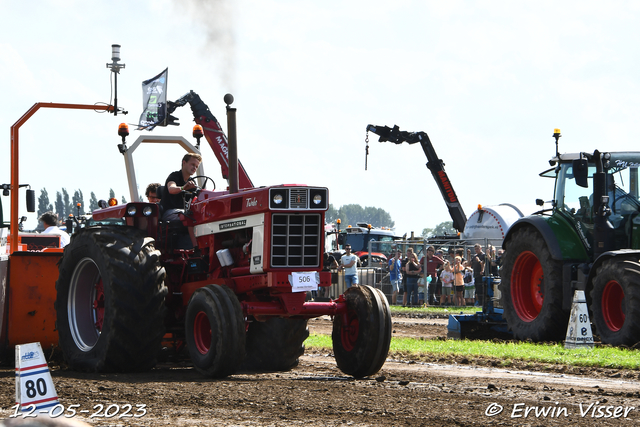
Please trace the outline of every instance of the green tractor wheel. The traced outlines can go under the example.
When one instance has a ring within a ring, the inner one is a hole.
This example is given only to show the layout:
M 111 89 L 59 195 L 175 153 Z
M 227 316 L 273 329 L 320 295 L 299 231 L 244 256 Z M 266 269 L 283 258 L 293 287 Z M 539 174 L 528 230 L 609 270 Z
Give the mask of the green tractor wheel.
M 508 243 L 504 258 L 500 288 L 502 296 L 501 300 L 505 318 L 509 327 L 517 339 L 530 339 L 534 341 L 560 341 L 565 337 L 569 314 L 562 311 L 562 264 L 552 258 L 545 242 L 536 230 L 529 228 L 522 228 L 514 233 Z
M 603 344 L 633 346 L 640 341 L 640 265 L 636 261 L 609 259 L 599 268 L 593 282 L 593 287 L 591 293 L 591 319 Z

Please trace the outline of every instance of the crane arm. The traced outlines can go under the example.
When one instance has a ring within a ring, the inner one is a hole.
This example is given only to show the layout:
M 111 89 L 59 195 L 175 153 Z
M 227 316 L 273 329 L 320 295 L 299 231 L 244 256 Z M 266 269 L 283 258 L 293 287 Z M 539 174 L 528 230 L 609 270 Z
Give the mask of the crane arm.
M 167 101 L 167 124 L 177 124 L 178 119 L 170 114 L 177 108 L 189 104 L 193 113 L 195 122 L 203 127 L 204 135 L 220 164 L 223 178 L 229 180 L 229 146 L 227 138 L 219 123 L 208 107 L 195 92 L 191 91 L 174 101 Z M 249 188 L 254 188 L 253 184 L 241 163 L 238 160 L 238 186 L 240 189 Z
M 461 233 L 466 225 L 466 216 L 445 170 L 443 161 L 439 159 L 431 142 L 428 136 L 425 132 L 414 132 L 400 131 L 397 125 L 392 128 L 385 126 L 378 126 L 369 124 L 366 130 L 379 136 L 379 142 L 392 142 L 396 144 L 401 144 L 406 141 L 409 144 L 420 143 L 423 150 L 428 161 L 426 165 L 430 171 L 437 185 L 446 204 L 453 222 L 453 227 Z

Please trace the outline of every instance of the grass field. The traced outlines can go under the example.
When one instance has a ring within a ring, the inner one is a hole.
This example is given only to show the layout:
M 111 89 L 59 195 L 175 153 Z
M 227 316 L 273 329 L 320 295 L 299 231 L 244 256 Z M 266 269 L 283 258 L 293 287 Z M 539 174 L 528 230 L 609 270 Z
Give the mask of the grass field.
M 390 349 L 391 356 L 395 353 L 406 355 L 411 355 L 424 360 L 434 360 L 445 355 L 463 356 L 470 358 L 477 357 L 494 358 L 503 360 L 502 365 L 509 366 L 510 362 L 516 360 L 530 362 L 560 364 L 574 366 L 640 370 L 640 352 L 636 350 L 603 346 L 590 349 L 567 350 L 560 344 L 516 342 L 501 342 L 458 340 L 424 340 L 409 338 L 392 338 Z M 327 335 L 312 334 L 304 343 L 309 348 L 326 349 L 330 350 L 332 346 L 331 337 Z
M 392 316 L 395 315 L 428 315 L 434 317 L 447 317 L 451 314 L 473 314 L 478 311 L 480 311 L 480 307 L 467 306 L 465 307 L 454 307 L 450 306 L 446 307 L 432 306 L 426 307 L 403 307 L 399 305 L 391 306 L 390 307 Z

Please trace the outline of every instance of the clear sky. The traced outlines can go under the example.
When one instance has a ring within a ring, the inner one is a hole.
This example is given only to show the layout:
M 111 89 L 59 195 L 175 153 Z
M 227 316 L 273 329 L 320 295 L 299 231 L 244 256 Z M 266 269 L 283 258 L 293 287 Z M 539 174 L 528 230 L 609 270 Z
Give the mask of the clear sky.
M 127 66 L 118 77 L 118 104 L 130 112 L 126 117 L 83 111 L 41 110 L 21 128 L 21 183 L 30 183 L 37 196 L 46 187 L 53 203 L 56 191 L 82 189 L 87 205 L 91 190 L 100 198 L 107 198 L 110 187 L 129 200 L 123 157 L 117 150 L 119 122 L 136 123 L 142 110 L 141 82 L 169 67 L 168 94 L 173 101 L 191 89 L 198 93 L 226 129 L 224 93 L 232 92 L 236 101 L 240 158 L 255 185 L 298 183 L 328 187 L 334 207 L 351 203 L 383 208 L 391 214 L 397 233 L 416 232 L 450 219 L 419 146 L 381 144 L 370 134 L 368 170 L 364 171 L 366 124 L 397 126 L 406 131 L 427 131 L 468 216 L 478 204 L 532 205 L 536 198 L 552 199 L 552 181 L 538 177 L 555 151 L 552 129 L 561 127 L 560 152 L 634 150 L 640 133 L 639 59 L 640 3 L 616 1 L 424 1 L 180 0 L 99 1 L 62 0 L 20 1 L 0 0 L 0 75 L 2 82 L 0 157 L 0 182 L 10 182 L 10 127 L 36 102 L 92 103 L 109 101 L 111 44 L 120 44 L 122 61 Z M 161 181 L 180 166 L 181 149 L 159 146 L 135 151 L 141 193 L 148 182 Z M 177 110 L 182 126 L 154 129 L 155 135 L 179 135 L 191 140 L 192 116 L 188 106 Z M 207 148 L 204 154 L 205 172 L 225 188 L 217 161 Z M 36 226 L 35 214 L 29 214 L 28 228 Z M 9 197 L 1 197 L 8 216 Z M 21 215 L 27 213 L 21 193 Z M 132 132 L 130 143 L 141 133 Z

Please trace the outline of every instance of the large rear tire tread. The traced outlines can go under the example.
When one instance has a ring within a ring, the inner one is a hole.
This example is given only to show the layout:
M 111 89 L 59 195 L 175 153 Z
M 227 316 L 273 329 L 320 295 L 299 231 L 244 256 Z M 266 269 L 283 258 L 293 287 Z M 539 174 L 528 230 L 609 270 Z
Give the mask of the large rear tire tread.
M 501 295 L 501 302 L 509 329 L 513 332 L 515 338 L 523 340 L 531 340 L 535 342 L 550 341 L 560 342 L 565 338 L 569 314 L 562 309 L 563 294 L 562 271 L 562 262 L 553 259 L 544 239 L 536 230 L 530 227 L 526 227 L 516 231 L 508 243 L 504 256 L 500 287 Z M 538 314 L 534 319 L 526 319 L 519 315 L 516 307 L 512 278 L 514 266 L 519 256 L 527 251 L 534 254 L 540 264 L 543 274 L 543 301 Z
M 299 362 L 299 357 L 303 355 L 305 350 L 304 341 L 309 337 L 309 331 L 306 319 L 272 318 L 264 322 L 252 322 L 247 330 L 246 360 L 241 369 L 251 371 L 287 371 L 296 367 Z
M 590 307 L 591 317 L 595 332 L 599 335 L 602 343 L 617 346 L 635 346 L 640 340 L 640 265 L 636 261 L 611 259 L 602 264 L 598 269 L 593 282 Z M 612 287 L 623 292 L 619 299 L 611 294 Z
M 56 283 L 57 297 L 55 304 L 60 345 L 67 363 L 71 369 L 94 372 L 125 372 L 149 370 L 155 365 L 164 332 L 164 321 L 166 310 L 163 303 L 168 290 L 164 284 L 165 272 L 159 261 L 160 252 L 155 249 L 154 240 L 146 236 L 139 230 L 127 227 L 93 227 L 79 231 L 65 249 L 59 268 L 59 276 Z M 86 318 L 74 315 L 69 304 L 76 305 L 79 310 L 83 308 L 78 300 L 74 300 L 71 281 L 76 280 L 75 288 L 81 290 L 84 285 L 81 279 L 74 279 L 74 273 L 83 261 L 96 268 L 103 284 L 104 300 L 104 320 L 97 340 L 91 349 L 80 349 L 74 339 L 78 332 L 73 332 L 71 326 L 74 322 L 81 326 Z
M 336 362 L 340 370 L 346 374 L 359 378 L 372 375 L 379 371 L 386 360 L 390 345 L 392 325 L 389 306 L 387 300 L 381 292 L 368 286 L 350 287 L 344 294 L 347 305 L 347 311 L 346 315 L 339 314 L 335 316 L 332 335 L 333 346 Z

